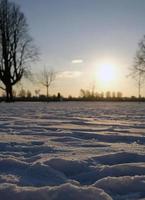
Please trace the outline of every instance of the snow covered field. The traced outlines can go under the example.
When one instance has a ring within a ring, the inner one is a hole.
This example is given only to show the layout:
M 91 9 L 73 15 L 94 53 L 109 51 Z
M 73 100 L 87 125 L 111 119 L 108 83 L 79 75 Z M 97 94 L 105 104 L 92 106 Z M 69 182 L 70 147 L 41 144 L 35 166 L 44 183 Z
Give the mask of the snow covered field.
M 86 102 L 64 102 L 60 103 L 14 103 L 10 104 L 0 103 L 0 199 L 3 200 L 95 200 L 130 200 L 145 199 L 145 103 L 102 103 L 96 102 L 92 103 Z

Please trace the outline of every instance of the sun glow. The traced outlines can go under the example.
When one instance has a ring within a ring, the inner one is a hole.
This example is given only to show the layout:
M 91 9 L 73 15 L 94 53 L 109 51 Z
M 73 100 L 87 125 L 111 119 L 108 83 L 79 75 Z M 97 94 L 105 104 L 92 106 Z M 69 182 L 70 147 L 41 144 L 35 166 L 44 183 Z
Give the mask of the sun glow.
M 115 80 L 116 78 L 116 73 L 115 66 L 113 64 L 109 64 L 103 63 L 105 64 L 101 64 L 98 69 L 96 73 L 97 78 L 100 82 L 105 83 L 109 83 Z

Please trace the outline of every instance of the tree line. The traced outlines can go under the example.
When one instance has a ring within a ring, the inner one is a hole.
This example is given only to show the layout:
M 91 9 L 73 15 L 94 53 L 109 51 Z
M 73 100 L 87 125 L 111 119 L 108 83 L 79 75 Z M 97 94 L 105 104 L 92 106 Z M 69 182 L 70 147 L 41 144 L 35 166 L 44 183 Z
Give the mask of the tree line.
M 90 90 L 81 89 L 80 92 L 80 97 L 84 99 L 97 99 L 95 100 L 100 99 L 122 99 L 123 97 L 123 96 L 122 92 L 113 92 L 109 91 L 105 92 L 100 92 L 102 93 L 92 91 Z

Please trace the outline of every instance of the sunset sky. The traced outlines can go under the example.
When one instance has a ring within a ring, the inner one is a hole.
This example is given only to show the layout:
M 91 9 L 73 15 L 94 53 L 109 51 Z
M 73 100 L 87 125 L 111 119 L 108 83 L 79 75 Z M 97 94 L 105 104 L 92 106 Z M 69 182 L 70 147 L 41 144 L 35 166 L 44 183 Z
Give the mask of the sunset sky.
M 35 43 L 39 48 L 41 53 L 40 60 L 37 64 L 32 64 L 32 69 L 34 73 L 38 73 L 45 66 L 58 72 L 58 76 L 51 89 L 51 93 L 55 93 L 60 92 L 66 96 L 70 94 L 77 97 L 81 88 L 90 89 L 95 85 L 95 90 L 99 92 L 108 90 L 113 91 L 121 91 L 125 96 L 137 95 L 137 85 L 135 81 L 127 77 L 129 73 L 129 69 L 132 65 L 135 54 L 138 47 L 138 43 L 145 33 L 145 0 L 24 0 L 15 0 L 15 2 L 19 4 L 27 19 L 30 29 L 30 33 L 34 39 Z M 103 65 L 111 67 L 112 71 L 112 78 L 105 82 L 105 77 L 101 77 L 102 69 L 100 69 Z M 25 87 L 36 89 L 40 88 L 42 86 L 30 83 L 25 83 Z M 145 89 L 143 89 L 141 93 L 145 95 Z

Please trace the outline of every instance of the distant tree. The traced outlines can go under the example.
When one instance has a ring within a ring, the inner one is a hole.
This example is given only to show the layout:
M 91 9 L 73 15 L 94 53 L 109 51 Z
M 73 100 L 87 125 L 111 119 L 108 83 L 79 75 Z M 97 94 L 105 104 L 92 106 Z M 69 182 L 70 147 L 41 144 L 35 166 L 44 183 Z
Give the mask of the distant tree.
M 131 72 L 129 76 L 130 76 L 137 81 L 138 89 L 138 98 L 142 97 L 141 96 L 141 88 L 143 87 L 145 80 L 145 35 L 142 40 L 139 43 L 139 48 L 137 52 L 134 60 L 134 64 L 131 69 Z
M 20 88 L 22 89 L 20 90 L 18 96 L 24 98 L 26 97 L 26 92 L 24 88 Z
M 85 96 L 86 98 L 90 98 L 92 95 L 92 91 L 88 90 L 85 91 Z
M 95 83 L 93 83 L 92 88 L 91 96 L 94 97 L 95 97 Z
M 56 73 L 52 70 L 48 70 L 44 68 L 42 72 L 40 74 L 40 83 L 44 86 L 46 87 L 46 96 L 48 99 L 49 95 L 49 90 L 56 77 Z
M 104 98 L 104 92 L 101 92 L 100 97 L 103 98 Z
M 60 92 L 58 92 L 57 95 L 57 99 L 58 101 L 62 101 L 63 99 L 63 98 Z
M 40 93 L 40 89 L 36 89 L 35 92 L 36 97 L 39 97 Z
M 106 97 L 107 99 L 111 98 L 111 92 L 109 91 L 106 92 Z
M 97 92 L 94 94 L 95 95 L 91 97 L 95 98 L 100 98 L 101 96 L 101 94 Z
M 26 94 L 27 98 L 31 98 L 32 94 L 30 90 L 27 90 Z
M 58 92 L 57 97 L 59 100 L 61 97 L 61 96 L 60 92 Z
M 72 95 L 68 95 L 68 99 L 71 100 L 73 99 Z
M 98 97 L 98 93 L 97 92 L 95 93 L 90 90 L 86 90 L 82 89 L 80 91 L 80 97 L 88 100 L 91 99 L 89 100 L 94 99 L 97 97 Z
M 116 96 L 115 92 L 112 92 L 112 98 L 115 98 Z
M 122 98 L 123 94 L 122 96 L 122 92 L 117 92 L 117 96 L 116 94 L 117 98 Z
M 85 90 L 84 89 L 80 89 L 80 97 L 83 98 L 87 95 L 85 95 Z
M 6 92 L 6 97 L 7 101 L 12 101 L 13 99 L 13 91 L 12 93 L 13 86 L 21 80 L 23 76 L 27 76 L 28 74 L 28 63 L 33 60 L 37 57 L 37 53 L 36 49 L 33 44 L 32 39 L 29 35 L 28 32 L 28 27 L 25 16 L 24 15 L 22 11 L 21 13 L 20 7 L 15 4 L 16 3 L 11 2 L 8 0 L 0 0 L 0 80 L 2 84 L 1 89 L 5 90 Z

